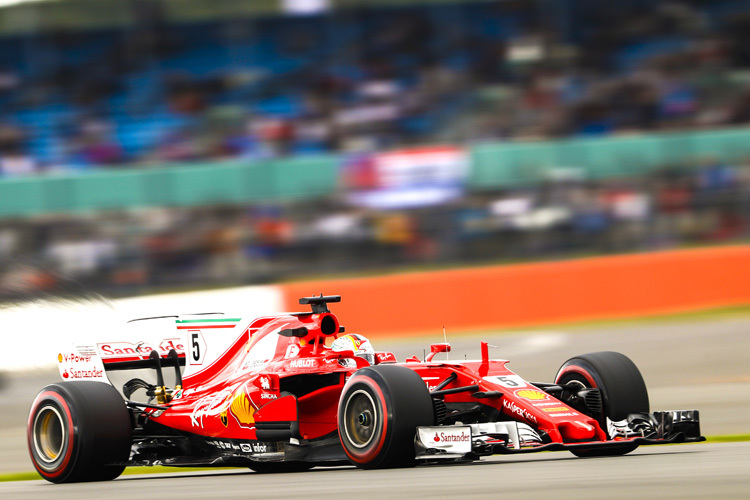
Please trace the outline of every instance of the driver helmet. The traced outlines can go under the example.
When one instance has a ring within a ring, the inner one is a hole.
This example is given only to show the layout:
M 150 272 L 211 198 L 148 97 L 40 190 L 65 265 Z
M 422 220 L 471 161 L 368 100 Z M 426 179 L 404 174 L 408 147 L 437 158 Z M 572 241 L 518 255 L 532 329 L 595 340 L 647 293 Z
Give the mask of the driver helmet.
M 336 339 L 331 346 L 333 351 L 341 351 L 352 350 L 356 356 L 360 357 L 368 361 L 371 365 L 375 364 L 375 352 L 369 340 L 362 335 L 356 334 L 348 334 Z

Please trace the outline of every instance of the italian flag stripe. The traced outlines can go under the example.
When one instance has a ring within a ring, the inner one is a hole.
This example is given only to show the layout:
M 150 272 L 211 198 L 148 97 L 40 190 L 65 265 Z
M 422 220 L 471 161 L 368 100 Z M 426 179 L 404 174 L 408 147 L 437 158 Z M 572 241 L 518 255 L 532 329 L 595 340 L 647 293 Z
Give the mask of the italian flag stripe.
M 186 325 L 179 325 L 175 328 L 180 329 L 211 329 L 230 328 L 234 328 L 236 325 L 236 323 L 232 324 L 218 325 L 204 325 L 200 324 Z
M 220 319 L 202 319 L 180 320 L 176 320 L 177 324 L 190 323 L 221 323 L 238 322 L 242 318 L 222 318 Z

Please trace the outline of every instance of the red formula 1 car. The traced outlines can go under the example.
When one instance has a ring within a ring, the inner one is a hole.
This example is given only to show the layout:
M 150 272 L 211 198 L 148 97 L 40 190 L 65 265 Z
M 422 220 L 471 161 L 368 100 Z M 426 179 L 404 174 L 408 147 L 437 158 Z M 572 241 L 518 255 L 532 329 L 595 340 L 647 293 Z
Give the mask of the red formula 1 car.
M 690 410 L 649 412 L 648 392 L 637 368 L 624 354 L 602 351 L 574 357 L 563 364 L 552 383 L 530 383 L 507 368 L 506 361 L 489 359 L 486 342 L 481 344 L 481 360 L 456 362 L 434 360 L 435 354 L 451 350 L 447 343 L 433 345 L 425 359 L 410 358 L 399 364 L 391 352 L 371 352 L 364 337 L 346 334 L 327 304 L 341 300 L 337 295 L 300 298 L 312 311 L 268 316 L 246 321 L 218 314 L 160 317 L 132 321 L 140 340 L 77 345 L 57 356 L 64 382 L 45 387 L 34 400 L 28 422 L 28 445 L 33 463 L 41 476 L 54 483 L 114 479 L 129 465 L 210 466 L 246 466 L 258 472 L 306 469 L 318 465 L 354 464 L 362 468 L 400 467 L 422 462 L 475 460 L 489 454 L 565 450 L 582 457 L 626 454 L 642 444 L 701 441 L 698 411 Z

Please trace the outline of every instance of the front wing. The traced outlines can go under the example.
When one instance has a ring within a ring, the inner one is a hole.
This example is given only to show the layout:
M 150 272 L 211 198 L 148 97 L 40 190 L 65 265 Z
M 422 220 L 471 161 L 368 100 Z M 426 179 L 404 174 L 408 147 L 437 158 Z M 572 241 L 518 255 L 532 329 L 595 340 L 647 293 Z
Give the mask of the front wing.
M 510 421 L 448 426 L 418 427 L 415 438 L 416 459 L 425 460 L 456 459 L 472 456 L 480 456 L 566 450 L 570 451 L 612 448 L 631 446 L 662 444 L 705 441 L 700 432 L 700 422 L 698 410 L 674 410 L 648 413 L 638 413 L 629 415 L 627 419 L 616 422 L 608 421 L 608 432 L 612 439 L 604 441 L 591 441 L 568 443 L 550 442 L 528 424 L 514 421 Z

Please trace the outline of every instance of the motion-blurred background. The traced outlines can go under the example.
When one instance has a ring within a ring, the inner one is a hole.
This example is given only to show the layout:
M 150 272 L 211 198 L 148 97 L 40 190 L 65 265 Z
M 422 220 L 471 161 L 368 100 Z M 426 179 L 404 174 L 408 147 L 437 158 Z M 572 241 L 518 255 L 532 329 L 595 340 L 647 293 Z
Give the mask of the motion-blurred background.
M 749 375 L 747 362 L 750 284 L 750 1 L 721 0 L 0 0 L 0 444 L 0 473 L 30 470 L 24 435 L 29 405 L 39 388 L 58 379 L 55 363 L 62 343 L 87 334 L 120 338 L 110 314 L 116 308 L 130 317 L 221 310 L 250 316 L 298 308 L 297 298 L 314 292 L 345 295 L 334 309 L 353 330 L 375 336 L 378 349 L 393 350 L 399 359 L 422 352 L 429 339 L 393 338 L 420 331 L 441 342 L 445 326 L 456 357 L 478 356 L 477 330 L 528 380 L 549 381 L 565 358 L 595 350 L 618 350 L 633 358 L 648 383 L 654 409 L 700 408 L 706 435 L 747 433 Z M 568 321 L 630 317 L 740 305 L 729 314 L 679 317 L 647 324 L 559 326 Z M 501 331 L 531 324 L 545 331 Z
M 404 0 L 4 0 L 0 14 L 0 296 L 19 298 L 54 288 L 63 277 L 114 297 L 187 288 L 275 282 L 313 275 L 556 258 L 746 241 L 750 204 L 750 2 L 733 0 L 650 1 L 544 0 L 430 1 Z

